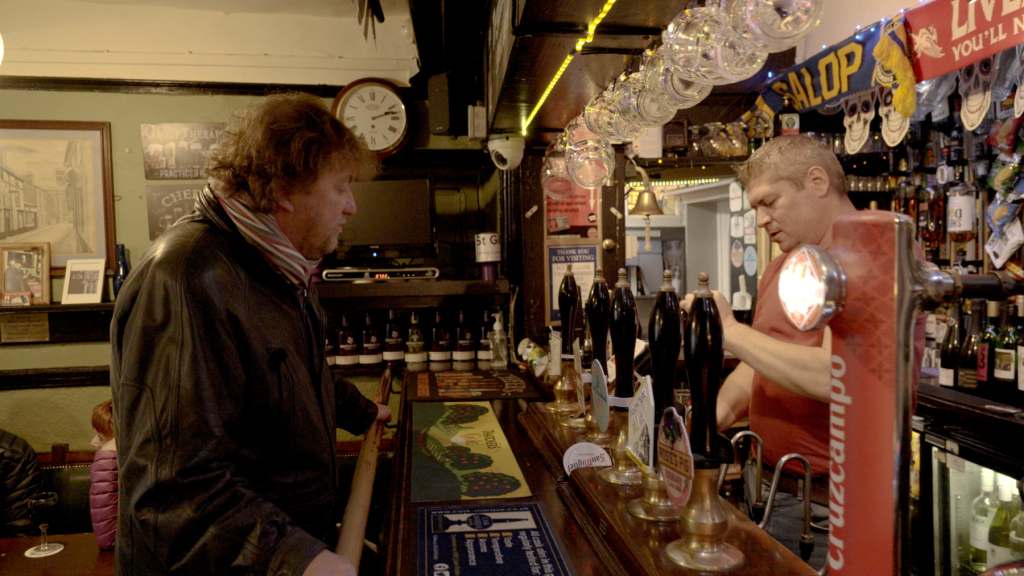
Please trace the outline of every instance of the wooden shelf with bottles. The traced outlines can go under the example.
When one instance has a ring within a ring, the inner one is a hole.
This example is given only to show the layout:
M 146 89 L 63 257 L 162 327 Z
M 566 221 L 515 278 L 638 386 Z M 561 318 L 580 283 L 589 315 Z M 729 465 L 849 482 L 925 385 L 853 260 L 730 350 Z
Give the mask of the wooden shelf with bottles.
M 64 305 L 60 304 L 17 307 L 0 307 L 0 346 L 9 345 L 103 342 L 109 341 L 109 329 L 114 307 L 113 301 L 94 304 L 84 304 Z

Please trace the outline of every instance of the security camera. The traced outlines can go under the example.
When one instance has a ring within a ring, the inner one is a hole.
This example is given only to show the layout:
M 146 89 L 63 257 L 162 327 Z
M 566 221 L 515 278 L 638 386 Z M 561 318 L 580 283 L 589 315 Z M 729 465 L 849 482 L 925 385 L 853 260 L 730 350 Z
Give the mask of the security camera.
M 525 141 L 522 137 L 513 135 L 493 135 L 488 140 L 487 145 L 492 161 L 496 167 L 502 170 L 511 170 L 517 168 L 521 162 L 524 154 Z

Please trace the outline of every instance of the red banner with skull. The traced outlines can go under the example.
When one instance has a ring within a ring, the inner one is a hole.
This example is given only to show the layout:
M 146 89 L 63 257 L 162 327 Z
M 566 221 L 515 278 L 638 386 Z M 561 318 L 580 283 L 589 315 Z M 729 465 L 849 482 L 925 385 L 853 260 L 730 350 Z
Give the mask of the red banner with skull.
M 937 0 L 906 12 L 905 18 L 910 54 L 916 78 L 919 82 L 940 76 L 967 66 L 1024 42 L 1024 3 L 1020 0 Z

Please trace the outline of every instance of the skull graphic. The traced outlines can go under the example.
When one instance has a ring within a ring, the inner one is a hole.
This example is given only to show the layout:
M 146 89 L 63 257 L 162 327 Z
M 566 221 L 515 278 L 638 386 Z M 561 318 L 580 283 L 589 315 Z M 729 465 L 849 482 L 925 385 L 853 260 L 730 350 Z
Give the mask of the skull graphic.
M 959 71 L 958 89 L 962 99 L 961 120 L 966 130 L 973 130 L 979 126 L 990 108 L 992 86 L 995 79 L 995 60 L 990 57 L 965 67 Z
M 893 91 L 889 88 L 881 88 L 879 98 L 879 110 L 878 112 L 882 119 L 882 128 L 881 130 L 883 139 L 889 147 L 895 147 L 900 143 L 908 131 L 910 126 L 909 119 L 901 115 L 895 108 L 893 104 Z
M 846 131 L 844 138 L 845 149 L 848 154 L 855 154 L 859 152 L 867 141 L 870 133 L 870 125 L 875 115 L 875 101 L 876 94 L 873 90 L 851 96 L 844 100 L 843 106 L 845 113 L 844 124 Z

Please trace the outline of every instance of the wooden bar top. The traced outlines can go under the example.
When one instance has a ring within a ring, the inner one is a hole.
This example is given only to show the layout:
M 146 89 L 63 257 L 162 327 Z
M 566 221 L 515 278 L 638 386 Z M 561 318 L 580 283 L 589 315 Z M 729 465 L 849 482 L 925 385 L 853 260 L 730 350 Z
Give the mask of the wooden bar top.
M 641 487 L 618 487 L 599 480 L 596 468 L 577 469 L 562 485 L 561 494 L 571 513 L 578 520 L 596 552 L 602 559 L 609 574 L 685 575 L 701 573 L 676 566 L 664 552 L 668 543 L 681 537 L 680 525 L 676 522 L 666 523 L 647 522 L 632 516 L 626 508 L 630 500 L 641 495 Z M 814 575 L 815 571 L 755 524 L 728 502 L 723 501 L 723 507 L 729 516 L 730 525 L 725 540 L 742 551 L 746 559 L 745 563 L 730 573 L 747 575 L 798 574 Z M 548 467 L 557 466 L 557 470 L 548 470 L 554 475 L 564 476 L 561 465 L 561 455 L 567 447 L 578 440 L 575 433 L 559 426 L 555 418 L 538 403 L 531 403 L 519 418 L 523 429 L 528 432 L 541 459 Z
M 65 547 L 60 553 L 48 557 L 32 559 L 24 556 L 25 550 L 40 543 L 39 535 L 8 538 L 0 538 L 0 575 L 35 576 L 110 576 L 114 574 L 114 551 L 102 551 L 97 547 L 94 533 L 69 534 L 51 535 L 48 541 L 62 543 Z

